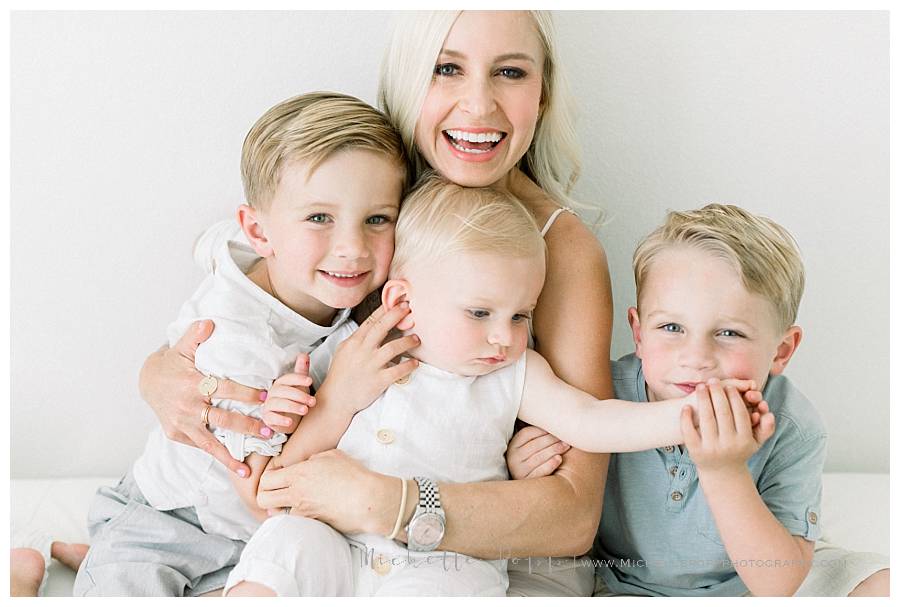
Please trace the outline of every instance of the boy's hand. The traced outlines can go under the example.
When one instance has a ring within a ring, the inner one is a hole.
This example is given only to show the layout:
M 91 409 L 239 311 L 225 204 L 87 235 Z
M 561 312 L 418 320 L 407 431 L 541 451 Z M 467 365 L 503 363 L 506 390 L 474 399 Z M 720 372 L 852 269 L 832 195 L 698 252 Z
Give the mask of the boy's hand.
M 328 394 L 328 402 L 347 408 L 351 415 L 367 407 L 394 382 L 410 374 L 418 365 L 417 359 L 409 359 L 394 365 L 390 362 L 418 344 L 420 339 L 414 335 L 404 336 L 385 343 L 388 334 L 399 322 L 409 314 L 409 307 L 405 301 L 386 311 L 383 305 L 371 314 L 352 335 L 338 346 L 325 380 L 319 390 L 319 395 Z
M 526 426 L 517 432 L 510 440 L 506 454 L 507 464 L 511 478 L 515 480 L 547 476 L 553 473 L 562 461 L 561 454 L 569 450 L 570 446 L 540 428 L 533 426 Z
M 761 399 L 754 404 L 745 401 L 734 383 L 711 380 L 707 385 L 698 385 L 695 391 L 699 432 L 695 427 L 691 406 L 682 408 L 681 427 L 686 446 L 700 473 L 707 472 L 738 469 L 746 465 L 747 459 L 760 448 L 763 443 L 774 434 L 775 422 L 774 416 L 768 409 L 767 403 Z M 748 406 L 757 406 L 760 417 L 757 427 L 752 426 Z
M 284 375 L 276 379 L 269 391 L 262 409 L 261 419 L 271 428 L 286 433 L 290 433 L 295 430 L 300 416 L 305 415 L 311 407 L 315 405 L 315 398 L 309 394 L 309 388 L 312 384 L 312 380 L 309 375 L 309 367 L 310 361 L 308 353 L 301 353 L 297 356 L 293 372 Z

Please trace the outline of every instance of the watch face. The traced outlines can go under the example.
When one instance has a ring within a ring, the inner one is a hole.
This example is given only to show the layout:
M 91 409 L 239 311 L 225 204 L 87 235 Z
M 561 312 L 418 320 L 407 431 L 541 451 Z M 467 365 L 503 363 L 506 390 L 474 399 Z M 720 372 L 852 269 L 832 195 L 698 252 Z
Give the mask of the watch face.
M 425 513 L 416 518 L 410 528 L 410 535 L 413 542 L 421 550 L 425 551 L 432 550 L 438 546 L 444 535 L 444 521 L 439 515 L 432 513 Z

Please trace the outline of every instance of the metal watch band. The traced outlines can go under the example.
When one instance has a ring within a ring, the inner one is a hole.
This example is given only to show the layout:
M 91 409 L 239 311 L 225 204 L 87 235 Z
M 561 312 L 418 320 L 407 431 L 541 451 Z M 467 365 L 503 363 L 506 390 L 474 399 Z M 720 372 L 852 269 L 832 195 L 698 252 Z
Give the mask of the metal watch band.
M 425 477 L 417 476 L 413 478 L 417 482 L 419 489 L 419 502 L 414 517 L 421 512 L 432 513 L 439 513 L 443 514 L 440 501 L 440 497 L 437 485 L 432 479 Z

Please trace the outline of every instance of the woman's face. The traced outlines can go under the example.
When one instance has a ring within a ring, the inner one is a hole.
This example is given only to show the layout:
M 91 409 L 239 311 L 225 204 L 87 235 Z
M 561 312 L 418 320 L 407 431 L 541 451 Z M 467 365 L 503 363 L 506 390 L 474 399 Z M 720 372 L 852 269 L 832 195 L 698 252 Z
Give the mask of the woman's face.
M 504 179 L 526 152 L 532 141 L 540 110 L 544 53 L 533 19 L 526 12 L 516 11 L 469 12 L 464 10 L 451 28 L 436 62 L 432 83 L 423 105 L 416 128 L 416 145 L 429 164 L 446 178 L 462 186 L 477 187 L 490 185 Z

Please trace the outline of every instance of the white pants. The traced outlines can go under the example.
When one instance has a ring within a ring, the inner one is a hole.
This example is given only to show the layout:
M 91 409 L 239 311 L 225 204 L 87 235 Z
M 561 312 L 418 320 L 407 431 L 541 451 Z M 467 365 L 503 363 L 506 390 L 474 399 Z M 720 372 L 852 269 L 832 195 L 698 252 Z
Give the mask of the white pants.
M 267 586 L 279 596 L 505 596 L 508 582 L 495 563 L 452 553 L 427 556 L 408 553 L 392 542 L 378 541 L 369 545 L 347 538 L 322 522 L 297 516 L 283 515 L 267 519 L 253 536 L 245 548 L 239 562 L 228 577 L 225 592 L 243 580 Z

